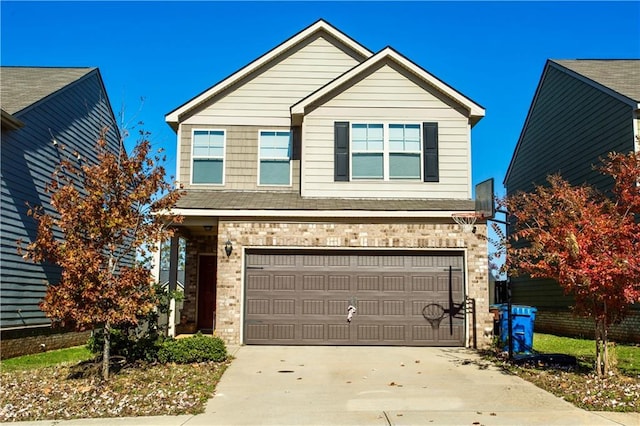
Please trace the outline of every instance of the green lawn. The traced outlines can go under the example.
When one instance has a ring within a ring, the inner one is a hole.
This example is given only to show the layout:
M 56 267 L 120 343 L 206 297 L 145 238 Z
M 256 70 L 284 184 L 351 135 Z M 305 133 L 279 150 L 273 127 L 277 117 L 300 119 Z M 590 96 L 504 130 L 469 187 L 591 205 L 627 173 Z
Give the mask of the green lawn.
M 45 367 L 63 363 L 77 363 L 92 358 L 93 354 L 84 346 L 70 348 L 50 351 L 37 354 L 21 356 L 0 361 L 0 371 L 4 372 L 29 370 L 32 369 Z
M 534 333 L 533 344 L 535 351 L 542 353 L 557 353 L 575 356 L 582 364 L 586 364 L 592 367 L 595 362 L 595 344 L 594 340 L 562 337 L 546 334 Z M 617 367 L 623 374 L 633 376 L 640 375 L 640 345 L 631 345 L 615 344 L 610 349 L 610 356 L 613 361 L 617 363 Z

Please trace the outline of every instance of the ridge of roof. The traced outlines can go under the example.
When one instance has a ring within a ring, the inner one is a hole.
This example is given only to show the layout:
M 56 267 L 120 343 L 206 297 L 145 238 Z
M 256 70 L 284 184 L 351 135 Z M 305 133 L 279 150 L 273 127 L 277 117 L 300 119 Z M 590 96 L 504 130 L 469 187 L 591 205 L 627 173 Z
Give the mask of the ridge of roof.
M 248 64 L 233 73 L 176 108 L 165 115 L 165 120 L 175 129 L 180 116 L 196 108 L 223 90 L 229 87 L 238 81 L 254 72 L 261 67 L 268 63 L 276 57 L 284 53 L 313 35 L 320 31 L 325 31 L 342 42 L 364 59 L 372 55 L 371 51 L 346 34 L 339 30 L 323 19 L 320 19 L 287 39 Z

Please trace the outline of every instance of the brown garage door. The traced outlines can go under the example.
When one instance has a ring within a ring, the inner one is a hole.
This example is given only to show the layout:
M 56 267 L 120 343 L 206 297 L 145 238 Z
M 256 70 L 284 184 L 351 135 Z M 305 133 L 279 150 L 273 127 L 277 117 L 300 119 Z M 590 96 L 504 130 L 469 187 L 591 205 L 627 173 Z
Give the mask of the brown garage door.
M 350 345 L 449 346 L 464 346 L 464 312 L 463 255 L 456 253 L 427 254 L 414 252 L 334 251 L 299 252 L 292 251 L 257 251 L 246 253 L 246 275 L 244 340 L 246 344 Z M 350 304 L 357 308 L 350 323 L 346 320 Z

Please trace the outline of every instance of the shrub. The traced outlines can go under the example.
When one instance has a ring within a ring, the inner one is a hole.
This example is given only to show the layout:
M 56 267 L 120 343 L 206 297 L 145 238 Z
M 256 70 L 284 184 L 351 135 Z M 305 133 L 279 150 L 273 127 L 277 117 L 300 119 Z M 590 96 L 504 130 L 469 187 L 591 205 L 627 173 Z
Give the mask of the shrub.
M 218 337 L 205 336 L 199 333 L 194 336 L 187 338 L 166 340 L 162 345 L 158 353 L 158 361 L 163 363 L 174 362 L 180 364 L 209 361 L 223 361 L 227 359 L 227 351 L 224 341 Z

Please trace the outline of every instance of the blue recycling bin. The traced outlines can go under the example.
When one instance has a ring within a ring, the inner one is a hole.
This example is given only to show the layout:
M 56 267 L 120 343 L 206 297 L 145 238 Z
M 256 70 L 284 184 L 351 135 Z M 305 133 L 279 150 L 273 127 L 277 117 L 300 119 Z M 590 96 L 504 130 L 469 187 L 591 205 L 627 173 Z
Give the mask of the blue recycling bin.
M 533 307 L 520 305 L 512 305 L 511 309 L 513 353 L 531 353 L 533 346 L 533 335 L 535 316 L 537 309 Z M 509 347 L 508 338 L 509 334 L 508 315 L 508 305 L 504 304 L 500 306 L 500 340 L 504 351 L 508 351 Z

